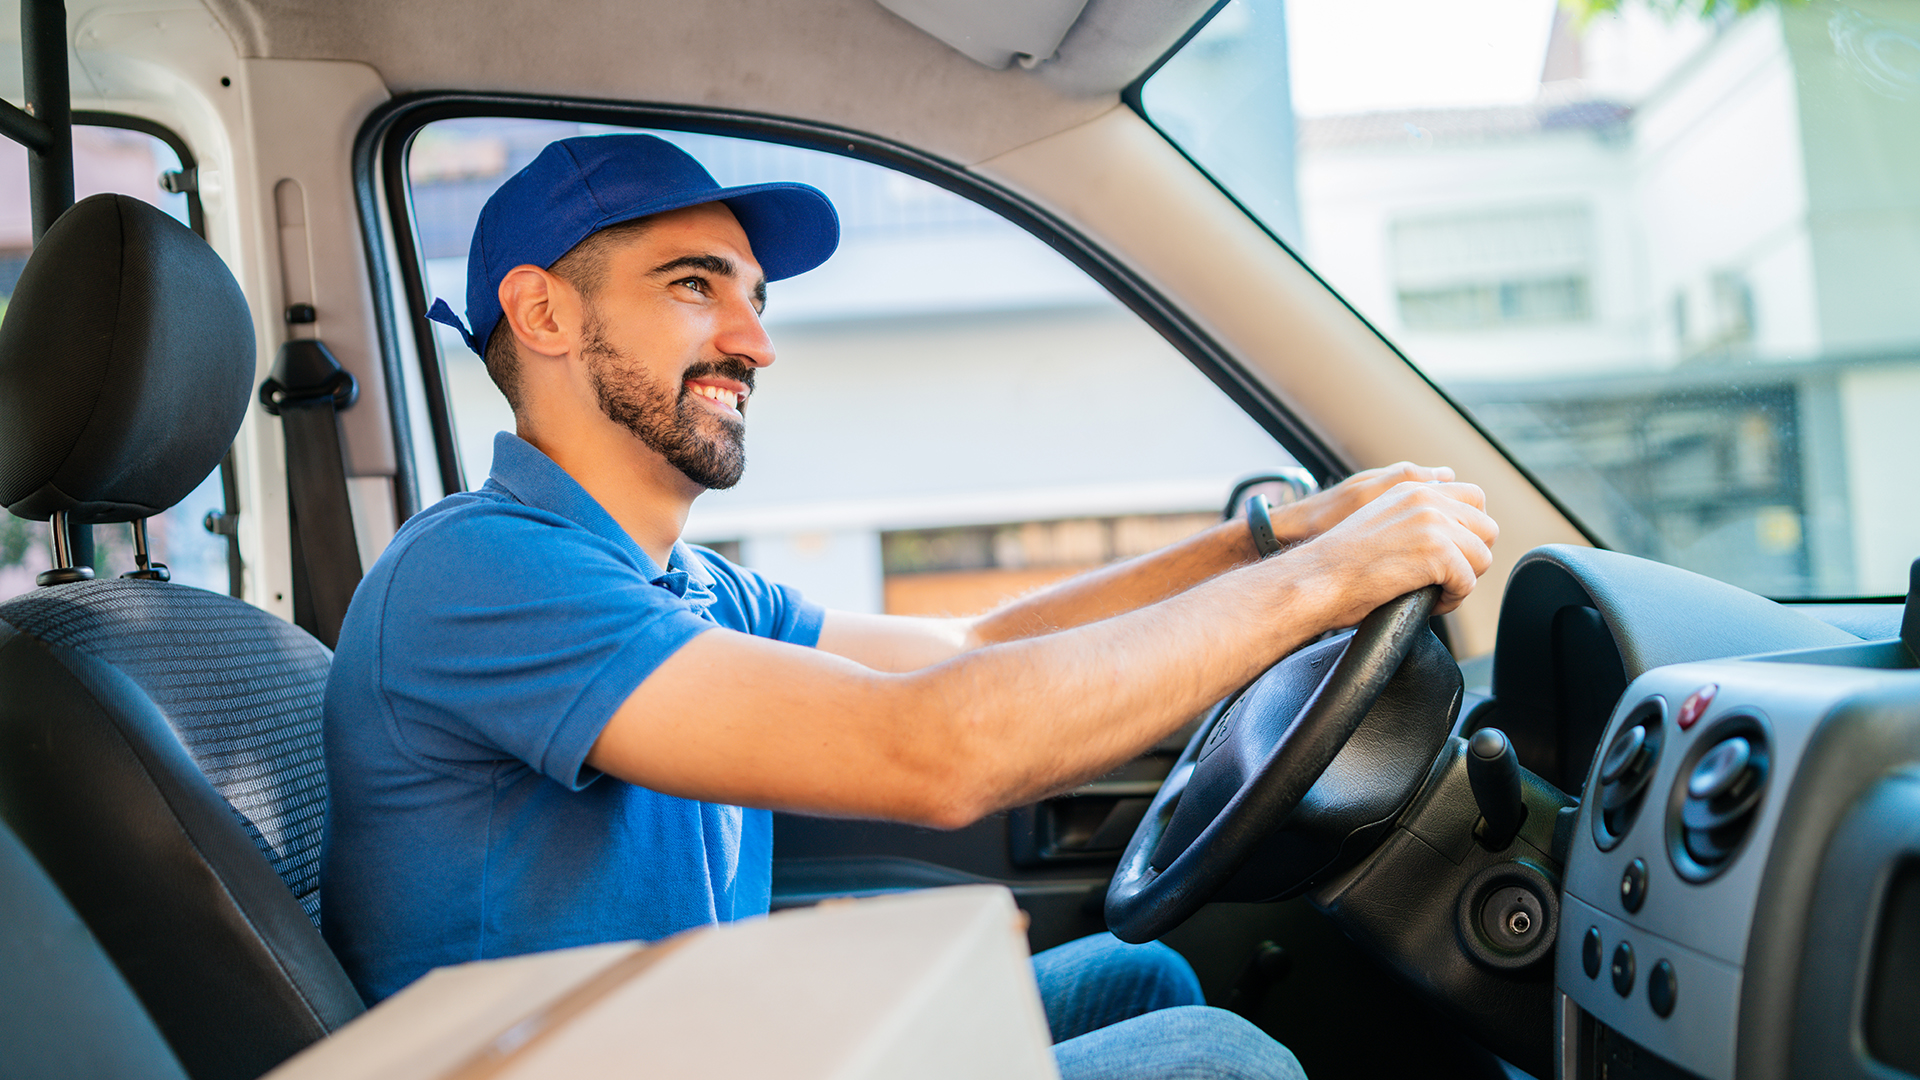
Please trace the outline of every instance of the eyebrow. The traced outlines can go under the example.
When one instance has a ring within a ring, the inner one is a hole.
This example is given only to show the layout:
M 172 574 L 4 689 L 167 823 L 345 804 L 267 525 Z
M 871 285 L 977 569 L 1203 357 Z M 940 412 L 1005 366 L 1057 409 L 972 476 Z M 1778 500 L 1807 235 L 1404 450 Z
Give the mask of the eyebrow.
M 684 269 L 697 269 L 720 276 L 731 278 L 737 275 L 736 265 L 729 259 L 713 254 L 682 255 L 658 266 L 649 272 L 649 276 L 661 275 Z M 758 309 L 764 309 L 767 296 L 765 278 L 755 284 L 753 295 Z

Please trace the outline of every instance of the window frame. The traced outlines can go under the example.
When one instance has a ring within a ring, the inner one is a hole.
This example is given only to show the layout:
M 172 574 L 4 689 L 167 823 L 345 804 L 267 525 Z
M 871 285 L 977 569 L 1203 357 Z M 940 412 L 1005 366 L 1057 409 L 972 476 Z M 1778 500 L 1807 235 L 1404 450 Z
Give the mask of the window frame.
M 751 139 L 844 156 L 895 170 L 964 197 L 1038 238 L 1099 284 L 1157 333 L 1323 484 L 1348 474 L 1348 464 L 1180 308 L 1103 249 L 1046 210 L 960 166 L 893 141 L 825 124 L 733 110 L 476 93 L 426 92 L 395 99 L 370 116 L 354 145 L 354 170 L 382 340 L 382 350 L 402 471 L 409 470 L 413 445 L 404 407 L 400 312 L 393 309 L 396 280 L 411 310 L 407 313 L 444 490 L 466 490 L 466 480 L 454 438 L 443 358 L 425 312 L 429 302 L 406 170 L 410 142 L 425 125 L 440 120 L 484 116 L 565 121 Z M 417 484 L 409 474 L 400 486 L 403 518 L 421 510 Z M 388 267 L 381 254 L 390 240 L 398 258 Z M 391 236 L 380 221 L 383 205 L 392 216 Z

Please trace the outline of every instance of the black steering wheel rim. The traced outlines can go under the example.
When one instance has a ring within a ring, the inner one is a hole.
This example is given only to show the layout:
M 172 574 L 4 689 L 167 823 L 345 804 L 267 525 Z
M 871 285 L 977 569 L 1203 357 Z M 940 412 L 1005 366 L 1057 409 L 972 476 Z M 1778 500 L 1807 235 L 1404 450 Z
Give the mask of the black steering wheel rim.
M 1124 852 L 1107 892 L 1105 914 L 1109 929 L 1123 940 L 1139 943 L 1155 939 L 1184 922 L 1237 873 L 1262 841 L 1288 817 L 1351 737 L 1428 624 L 1441 589 L 1434 584 L 1382 605 L 1363 620 L 1338 660 L 1260 764 L 1214 818 L 1163 870 L 1151 864 L 1211 731 L 1229 714 L 1231 699 L 1193 736 L 1146 812 Z

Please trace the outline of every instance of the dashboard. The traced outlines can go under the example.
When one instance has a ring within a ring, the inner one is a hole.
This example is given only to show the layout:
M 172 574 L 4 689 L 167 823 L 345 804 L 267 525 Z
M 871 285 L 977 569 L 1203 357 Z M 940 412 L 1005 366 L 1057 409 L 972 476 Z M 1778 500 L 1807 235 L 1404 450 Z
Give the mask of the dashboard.
M 1868 641 L 1806 614 L 1680 571 L 1602 552 L 1542 548 L 1517 570 L 1503 614 L 1494 672 L 1494 712 L 1533 771 L 1583 796 L 1566 842 L 1555 971 L 1560 1077 L 1747 1077 L 1920 1075 L 1920 882 L 1920 609 L 1883 640 Z

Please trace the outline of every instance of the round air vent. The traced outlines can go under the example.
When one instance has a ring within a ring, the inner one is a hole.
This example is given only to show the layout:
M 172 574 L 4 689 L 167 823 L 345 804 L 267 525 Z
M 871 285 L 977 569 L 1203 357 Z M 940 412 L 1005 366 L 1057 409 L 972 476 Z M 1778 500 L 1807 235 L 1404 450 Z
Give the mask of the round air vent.
M 1697 740 L 1677 775 L 1669 813 L 1669 851 L 1680 876 L 1694 882 L 1707 881 L 1724 870 L 1738 854 L 1751 833 L 1771 772 L 1766 732 L 1757 715 L 1739 714 L 1725 717 Z
M 1596 779 L 1598 784 L 1598 809 L 1592 818 L 1595 842 L 1603 851 L 1617 845 L 1631 827 L 1639 811 L 1654 773 L 1664 736 L 1665 706 L 1663 699 L 1655 697 L 1643 702 L 1629 714 L 1603 752 Z

